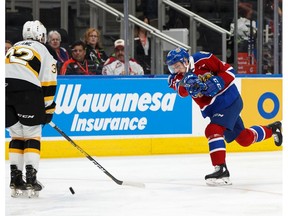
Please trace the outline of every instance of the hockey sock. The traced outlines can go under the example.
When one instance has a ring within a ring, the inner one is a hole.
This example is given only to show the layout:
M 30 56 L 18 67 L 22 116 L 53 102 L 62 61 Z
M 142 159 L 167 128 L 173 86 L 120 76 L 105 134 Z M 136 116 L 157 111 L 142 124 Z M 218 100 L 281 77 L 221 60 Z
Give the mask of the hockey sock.
M 209 124 L 206 128 L 205 132 L 205 136 L 207 137 L 209 145 L 209 150 L 211 161 L 213 166 L 220 165 L 224 163 L 225 163 L 226 155 L 226 147 L 223 135 L 224 133 L 225 128 L 222 126 L 215 124 Z
M 38 169 L 40 157 L 40 140 L 30 139 L 25 141 L 24 156 L 24 160 L 26 165 L 32 165 L 37 171 Z
M 260 142 L 266 139 L 271 137 L 272 135 L 272 130 L 269 129 L 265 126 L 253 126 L 249 129 L 254 130 L 255 134 L 257 134 L 256 141 L 256 142 Z
M 226 149 L 224 140 L 223 138 L 221 142 L 221 140 L 214 141 L 216 140 L 211 140 L 211 143 L 209 140 L 209 149 L 211 161 L 213 166 L 220 165 L 224 163 L 225 163 L 226 155 Z M 217 147 L 215 146 L 218 145 Z
M 242 146 L 246 147 L 256 142 L 260 142 L 271 137 L 272 135 L 272 131 L 270 130 L 265 126 L 252 126 L 252 127 L 244 129 L 235 140 Z
M 10 141 L 9 146 L 9 156 L 10 164 L 18 166 L 17 167 L 17 169 L 23 171 L 23 160 L 24 162 L 23 155 L 25 141 L 21 140 L 14 139 Z

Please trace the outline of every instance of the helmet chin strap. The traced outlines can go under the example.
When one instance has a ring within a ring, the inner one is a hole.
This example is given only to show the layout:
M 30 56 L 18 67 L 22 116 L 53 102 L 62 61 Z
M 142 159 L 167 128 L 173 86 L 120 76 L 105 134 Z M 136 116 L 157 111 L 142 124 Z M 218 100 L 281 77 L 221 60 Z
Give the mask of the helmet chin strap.
M 187 72 L 188 71 L 194 72 L 195 69 L 194 60 L 192 56 L 189 57 L 189 62 L 186 68 Z
M 182 64 L 184 65 L 186 69 L 186 73 L 189 72 L 190 67 L 190 63 L 188 62 L 187 64 L 185 63 Z
M 183 66 L 184 65 L 186 69 L 186 73 L 190 71 L 190 72 L 194 72 L 194 60 L 192 56 L 190 56 L 189 59 L 189 61 L 187 61 L 183 62 Z

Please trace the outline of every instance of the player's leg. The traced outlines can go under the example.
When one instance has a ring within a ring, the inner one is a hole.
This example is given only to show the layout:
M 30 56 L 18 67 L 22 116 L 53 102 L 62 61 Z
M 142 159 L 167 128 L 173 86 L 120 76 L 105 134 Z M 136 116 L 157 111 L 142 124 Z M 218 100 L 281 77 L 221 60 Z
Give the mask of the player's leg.
M 32 138 L 25 141 L 24 150 L 24 159 L 26 166 L 26 186 L 28 190 L 39 191 L 43 190 L 42 189 L 42 185 L 37 181 L 37 173 L 39 168 L 40 156 L 40 141 Z M 34 128 L 34 130 L 39 131 L 42 129 L 40 125 L 40 130 L 39 129 L 39 127 L 35 126 L 32 127 L 30 127 L 30 129 Z
M 23 167 L 23 157 L 24 141 L 22 140 L 16 139 L 12 139 L 9 144 L 9 150 L 10 170 L 10 181 L 11 195 L 12 197 L 16 197 L 22 194 L 26 191 L 26 183 L 23 179 L 23 173 L 22 175 Z M 12 131 L 15 131 L 13 125 L 10 129 L 10 134 L 16 134 Z
M 211 123 L 206 127 L 205 134 L 208 140 L 210 156 L 212 164 L 215 168 L 214 172 L 205 176 L 206 183 L 209 185 L 227 185 L 231 184 L 229 177 L 230 177 L 230 174 L 227 168 L 225 158 L 226 160 L 226 146 L 224 140 L 223 134 L 226 129 L 223 126 L 216 124 Z
M 23 173 L 22 175 L 23 165 L 23 157 L 24 141 L 22 140 L 12 139 L 9 144 L 9 150 L 10 170 L 10 181 L 11 195 L 12 197 L 16 197 L 22 194 L 26 189 L 26 183 L 23 179 Z
M 28 191 L 28 196 L 30 196 L 32 192 L 39 191 L 42 189 L 41 183 L 40 185 L 37 180 L 37 175 L 40 159 L 40 155 L 41 145 L 40 141 L 42 136 L 42 124 L 45 118 L 45 107 L 44 102 L 43 95 L 41 91 L 30 91 L 26 93 L 26 100 L 22 103 L 17 105 L 17 112 L 24 113 L 23 117 L 19 118 L 20 123 L 22 124 L 23 132 L 23 136 L 25 140 L 24 147 L 24 160 L 26 171 L 26 187 Z M 34 116 L 31 118 L 28 116 Z
M 26 143 L 22 140 L 16 139 L 12 139 L 9 144 L 9 154 L 10 166 L 11 176 L 10 187 L 16 189 L 25 189 L 25 183 L 22 178 L 23 164 L 23 157 L 24 143 Z
M 277 121 L 273 123 L 266 126 L 267 128 L 272 130 L 272 133 L 274 138 L 274 142 L 276 146 L 281 146 L 283 141 L 282 128 L 282 123 L 279 121 Z
M 277 121 L 267 126 L 260 125 L 249 127 L 251 128 L 246 128 L 241 131 L 235 140 L 242 146 L 246 147 L 256 142 L 260 142 L 269 138 L 273 136 L 274 134 L 274 139 L 275 145 L 280 146 L 282 145 L 282 131 L 281 126 L 282 126 L 281 122 Z
M 237 121 L 239 115 L 243 107 L 242 99 L 239 98 L 229 107 L 223 110 L 217 112 L 212 115 L 211 119 L 211 123 L 206 127 L 205 134 L 206 138 L 208 139 L 210 156 L 212 164 L 215 168 L 214 172 L 205 176 L 206 183 L 210 185 L 224 185 L 231 184 L 230 179 L 229 180 L 230 175 L 226 163 L 226 146 L 224 138 L 224 134 L 226 140 L 226 131 L 232 130 Z
M 9 150 L 10 172 L 10 180 L 11 196 L 16 197 L 22 190 L 26 190 L 26 186 L 22 176 L 23 166 L 24 138 L 23 140 L 22 125 L 18 121 L 18 117 L 13 105 L 16 100 L 12 100 L 15 96 L 10 97 L 11 93 L 6 93 L 6 97 L 5 122 L 5 126 L 8 130 L 11 138 L 9 145 Z

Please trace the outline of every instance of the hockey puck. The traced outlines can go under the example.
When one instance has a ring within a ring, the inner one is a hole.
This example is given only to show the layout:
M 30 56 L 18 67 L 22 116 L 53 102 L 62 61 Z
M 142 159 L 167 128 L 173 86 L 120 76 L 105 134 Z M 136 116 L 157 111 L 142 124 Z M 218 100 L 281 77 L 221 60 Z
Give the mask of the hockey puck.
M 69 187 L 70 192 L 71 192 L 74 196 L 75 192 L 72 187 Z

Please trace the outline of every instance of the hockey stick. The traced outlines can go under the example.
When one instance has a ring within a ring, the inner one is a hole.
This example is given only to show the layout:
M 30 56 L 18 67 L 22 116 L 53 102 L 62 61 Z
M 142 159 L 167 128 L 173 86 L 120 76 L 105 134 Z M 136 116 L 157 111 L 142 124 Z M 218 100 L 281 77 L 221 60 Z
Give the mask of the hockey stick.
M 102 166 L 92 157 L 79 146 L 67 135 L 57 126 L 56 126 L 52 121 L 48 124 L 56 130 L 68 141 L 83 154 L 91 161 L 103 172 L 108 176 L 116 183 L 119 185 L 123 185 L 139 187 L 144 188 L 146 184 L 142 183 L 126 181 L 123 181 L 119 180 L 116 178 L 111 174 Z

